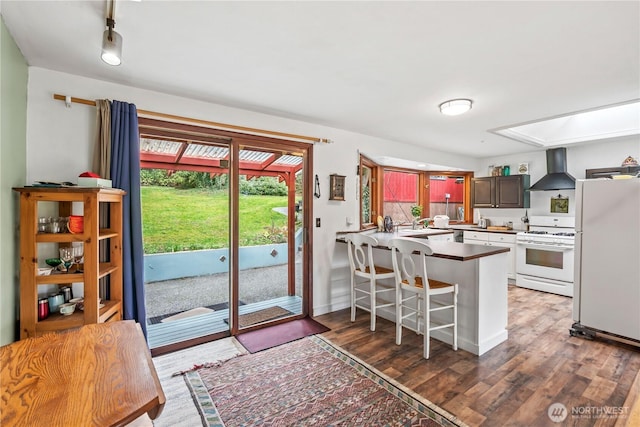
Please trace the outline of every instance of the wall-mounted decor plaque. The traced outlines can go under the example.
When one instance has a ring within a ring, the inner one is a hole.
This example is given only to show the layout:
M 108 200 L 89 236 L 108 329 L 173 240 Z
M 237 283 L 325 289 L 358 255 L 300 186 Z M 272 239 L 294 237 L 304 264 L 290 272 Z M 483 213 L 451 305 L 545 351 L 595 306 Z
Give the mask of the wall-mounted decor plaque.
M 333 173 L 330 177 L 330 185 L 329 200 L 336 200 L 345 201 L 345 176 L 338 175 Z

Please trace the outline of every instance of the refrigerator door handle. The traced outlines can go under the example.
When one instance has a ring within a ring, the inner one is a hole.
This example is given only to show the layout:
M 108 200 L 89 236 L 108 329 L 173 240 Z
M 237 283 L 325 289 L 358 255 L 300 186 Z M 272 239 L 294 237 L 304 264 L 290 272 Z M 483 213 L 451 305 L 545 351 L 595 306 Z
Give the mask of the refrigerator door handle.
M 582 259 L 581 255 L 582 241 L 582 232 L 576 232 L 574 241 L 575 245 L 574 270 L 574 275 L 573 306 L 572 315 L 574 322 L 580 322 L 580 307 L 581 285 L 581 275 L 582 267 L 581 269 Z

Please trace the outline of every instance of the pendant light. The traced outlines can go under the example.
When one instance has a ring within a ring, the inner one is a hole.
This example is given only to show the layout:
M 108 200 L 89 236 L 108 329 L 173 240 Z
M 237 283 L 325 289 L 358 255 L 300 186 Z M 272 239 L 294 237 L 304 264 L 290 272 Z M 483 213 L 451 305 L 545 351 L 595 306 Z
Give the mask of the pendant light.
M 107 29 L 104 31 L 103 36 L 101 59 L 106 63 L 113 66 L 117 66 L 121 64 L 122 52 L 122 36 L 114 30 L 115 24 L 114 16 L 115 0 L 108 0 L 109 6 L 108 15 L 106 19 L 106 25 Z

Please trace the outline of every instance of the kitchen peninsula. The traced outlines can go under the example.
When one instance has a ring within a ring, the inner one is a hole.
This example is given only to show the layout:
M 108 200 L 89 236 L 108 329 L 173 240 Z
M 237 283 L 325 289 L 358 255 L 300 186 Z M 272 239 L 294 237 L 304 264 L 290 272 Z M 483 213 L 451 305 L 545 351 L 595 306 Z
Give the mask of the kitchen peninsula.
M 507 256 L 510 249 L 496 246 L 485 246 L 434 240 L 445 230 L 424 229 L 415 231 L 406 230 L 390 233 L 362 231 L 378 239 L 378 246 L 374 248 L 374 258 L 377 265 L 391 268 L 392 264 L 388 243 L 392 238 L 401 237 L 426 238 L 434 253 L 428 258 L 427 263 L 429 277 L 451 283 L 459 283 L 458 306 L 458 347 L 479 356 L 506 340 L 508 336 L 507 327 L 508 316 L 507 303 Z M 451 332 L 440 330 L 431 332 L 432 337 L 451 344 Z M 382 309 L 378 313 L 382 317 L 395 322 L 394 311 Z M 340 233 L 336 240 L 345 244 L 345 233 Z

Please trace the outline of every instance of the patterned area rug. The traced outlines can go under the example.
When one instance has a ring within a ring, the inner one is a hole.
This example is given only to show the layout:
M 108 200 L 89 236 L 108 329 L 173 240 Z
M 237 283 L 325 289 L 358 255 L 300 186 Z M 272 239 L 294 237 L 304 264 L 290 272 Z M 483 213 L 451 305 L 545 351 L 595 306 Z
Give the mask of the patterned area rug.
M 462 422 L 452 415 L 381 374 L 325 339 L 314 335 L 297 341 L 257 353 L 235 358 L 221 364 L 187 372 L 185 378 L 201 414 L 204 426 L 276 425 L 315 426 L 324 425 L 369 426 L 465 426 Z
M 162 413 L 153 423 L 154 427 L 190 427 L 202 425 L 200 414 L 191 396 L 190 390 L 181 375 L 173 375 L 178 371 L 183 371 L 191 369 L 197 364 L 201 364 L 205 361 L 210 364 L 221 362 L 248 353 L 234 337 L 229 337 L 152 358 L 166 398 L 166 403 Z

